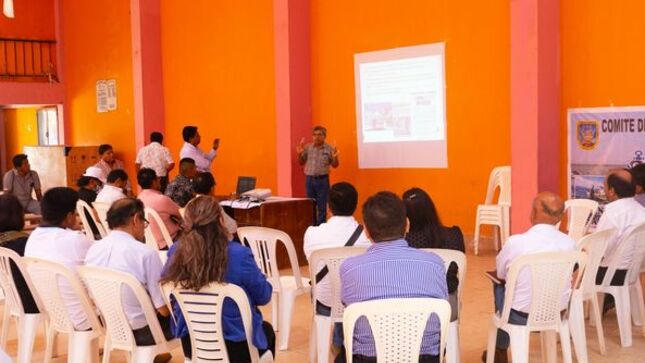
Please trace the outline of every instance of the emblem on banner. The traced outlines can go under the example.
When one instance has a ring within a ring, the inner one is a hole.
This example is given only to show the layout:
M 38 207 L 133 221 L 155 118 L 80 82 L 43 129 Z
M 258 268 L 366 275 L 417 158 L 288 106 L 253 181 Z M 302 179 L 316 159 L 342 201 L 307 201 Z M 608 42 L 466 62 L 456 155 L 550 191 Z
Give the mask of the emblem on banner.
M 643 151 L 639 150 L 638 149 L 635 153 L 634 157 L 630 162 L 628 165 L 629 168 L 632 168 L 640 164 L 645 162 L 645 156 L 643 155 Z
M 583 120 L 577 122 L 576 127 L 576 132 L 578 144 L 581 149 L 589 151 L 595 149 L 598 143 L 599 135 L 599 125 L 598 121 L 592 120 Z

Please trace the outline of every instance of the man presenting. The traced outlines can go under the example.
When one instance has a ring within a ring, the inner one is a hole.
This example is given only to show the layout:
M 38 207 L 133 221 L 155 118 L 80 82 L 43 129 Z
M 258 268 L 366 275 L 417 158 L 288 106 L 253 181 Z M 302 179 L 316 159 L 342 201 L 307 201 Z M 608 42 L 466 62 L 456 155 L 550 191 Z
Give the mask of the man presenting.
M 213 141 L 212 148 L 207 154 L 198 148 L 198 146 L 201 141 L 201 137 L 196 126 L 185 126 L 182 131 L 182 135 L 184 143 L 180 151 L 180 159 L 189 158 L 194 160 L 197 167 L 197 172 L 206 172 L 210 170 L 212 160 L 217 156 L 217 151 L 220 144 L 220 139 L 216 137 Z
M 329 167 L 337 168 L 339 164 L 338 156 L 339 152 L 335 146 L 331 146 L 325 142 L 327 132 L 325 127 L 320 126 L 313 127 L 313 142 L 305 145 L 304 137 L 296 148 L 299 164 L 304 166 L 304 170 L 306 177 L 306 191 L 307 197 L 315 200 L 317 207 L 317 218 L 315 224 L 316 226 L 326 221 L 326 206 L 329 189 Z

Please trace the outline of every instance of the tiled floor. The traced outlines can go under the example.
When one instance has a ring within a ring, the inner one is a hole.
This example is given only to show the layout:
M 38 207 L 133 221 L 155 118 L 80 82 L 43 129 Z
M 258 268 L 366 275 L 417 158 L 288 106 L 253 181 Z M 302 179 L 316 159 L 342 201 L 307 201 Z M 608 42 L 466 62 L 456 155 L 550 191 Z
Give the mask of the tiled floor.
M 468 266 L 460 331 L 462 362 L 466 363 L 479 362 L 481 354 L 486 345 L 488 324 L 493 308 L 490 281 L 483 276 L 483 272 L 494 269 L 494 251 L 490 248 L 484 248 L 479 256 L 473 256 L 472 250 L 468 250 Z M 633 362 L 645 362 L 645 340 L 639 328 L 633 329 L 633 346 L 628 348 L 621 348 L 615 314 L 612 310 L 604 319 L 605 336 L 608 352 L 607 356 L 601 356 L 598 351 L 598 344 L 594 329 L 587 327 L 586 331 L 590 363 Z M 289 351 L 277 351 L 276 363 L 295 363 L 308 362 L 308 344 L 311 321 L 311 308 L 308 296 L 300 296 L 297 300 L 291 332 Z M 531 341 L 531 362 L 541 362 L 539 336 L 535 335 Z M 36 343 L 34 361 L 38 362 L 42 361 L 44 345 L 41 332 Z M 9 355 L 15 355 L 16 340 L 14 335 L 9 342 L 8 351 Z M 114 353 L 110 362 L 125 362 L 125 357 L 119 353 Z M 181 350 L 173 351 L 173 362 L 183 362 Z M 269 309 L 263 309 L 265 319 L 270 319 Z M 61 352 L 65 352 L 65 339 L 61 339 Z M 65 357 L 59 357 L 53 362 L 65 362 Z M 557 360 L 561 361 L 561 355 Z M 303 269 L 304 274 L 308 273 Z

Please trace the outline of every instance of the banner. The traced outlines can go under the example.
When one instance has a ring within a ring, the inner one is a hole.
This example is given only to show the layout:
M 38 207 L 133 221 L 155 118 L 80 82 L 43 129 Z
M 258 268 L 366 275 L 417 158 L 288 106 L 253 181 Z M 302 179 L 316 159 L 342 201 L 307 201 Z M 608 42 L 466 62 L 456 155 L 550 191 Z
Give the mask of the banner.
M 568 109 L 569 198 L 580 198 L 597 200 L 601 205 L 606 203 L 604 180 L 610 170 L 620 168 L 630 168 L 645 161 L 645 106 L 641 107 L 625 107 Z

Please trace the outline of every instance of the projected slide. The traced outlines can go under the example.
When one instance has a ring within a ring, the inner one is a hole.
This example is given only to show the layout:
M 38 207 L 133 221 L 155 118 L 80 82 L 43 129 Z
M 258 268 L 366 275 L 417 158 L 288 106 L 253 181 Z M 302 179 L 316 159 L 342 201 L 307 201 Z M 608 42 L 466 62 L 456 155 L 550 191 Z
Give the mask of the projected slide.
M 355 54 L 357 129 L 360 168 L 386 168 L 447 167 L 446 142 L 444 53 L 444 43 L 434 44 Z

